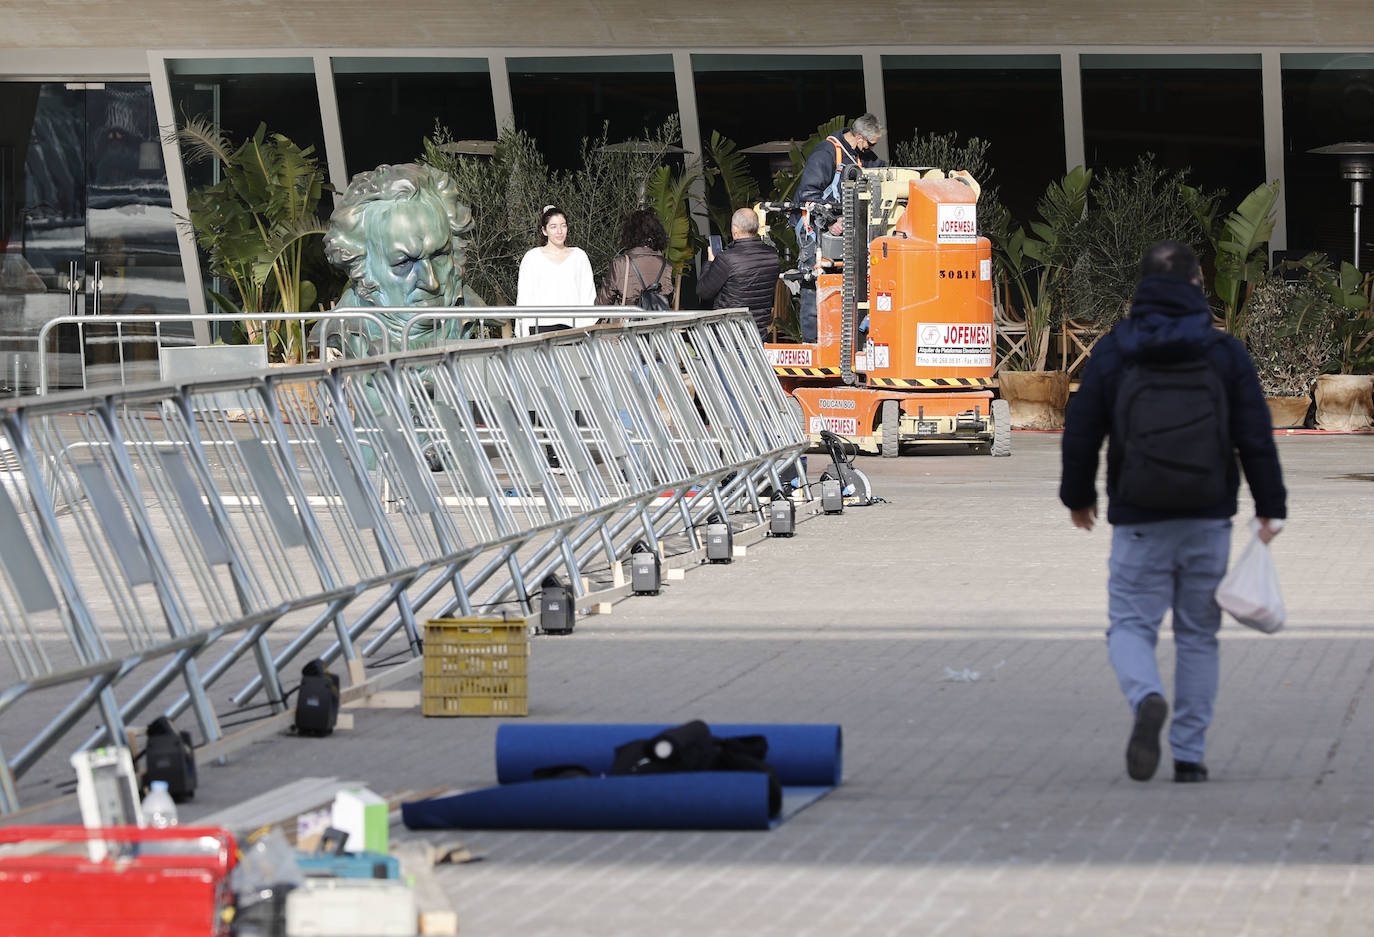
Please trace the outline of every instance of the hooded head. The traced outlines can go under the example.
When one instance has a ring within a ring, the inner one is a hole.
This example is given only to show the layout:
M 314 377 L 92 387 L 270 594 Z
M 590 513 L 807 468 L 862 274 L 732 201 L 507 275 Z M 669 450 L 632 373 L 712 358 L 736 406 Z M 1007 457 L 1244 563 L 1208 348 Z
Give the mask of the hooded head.
M 1202 352 L 1214 337 L 1211 309 L 1202 290 L 1202 276 L 1196 254 L 1189 245 L 1176 241 L 1161 241 L 1147 249 L 1140 263 L 1140 278 L 1133 298 L 1130 315 L 1122 324 L 1119 340 L 1122 351 L 1129 357 L 1190 357 Z

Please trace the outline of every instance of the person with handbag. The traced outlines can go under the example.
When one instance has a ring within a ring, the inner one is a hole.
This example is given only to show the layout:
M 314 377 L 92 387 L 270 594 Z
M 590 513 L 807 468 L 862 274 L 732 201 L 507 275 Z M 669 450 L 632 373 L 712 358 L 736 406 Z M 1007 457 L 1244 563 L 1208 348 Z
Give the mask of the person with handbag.
M 1239 340 L 1215 329 L 1196 255 L 1187 244 L 1165 240 L 1145 251 L 1129 316 L 1098 341 L 1069 408 L 1062 440 L 1062 472 L 1059 496 L 1075 527 L 1091 531 L 1097 517 L 1096 481 L 1100 446 L 1107 437 L 1107 519 L 1113 527 L 1109 565 L 1107 650 L 1122 691 L 1134 714 L 1126 752 L 1127 775 L 1144 782 L 1154 776 L 1160 757 L 1160 734 L 1170 714 L 1155 654 L 1164 613 L 1171 610 L 1175 649 L 1174 712 L 1168 735 L 1176 783 L 1208 780 L 1203 751 L 1218 688 L 1218 639 L 1222 611 L 1214 597 L 1227 568 L 1239 486 L 1238 460 L 1254 500 L 1259 538 L 1268 544 L 1286 516 L 1286 493 L 1267 406 L 1252 362 Z
M 664 253 L 669 242 L 664 228 L 652 211 L 641 209 L 630 212 L 623 223 L 620 240 L 621 252 L 614 256 L 596 296 L 597 305 L 639 305 L 645 308 L 672 308 L 673 290 L 673 268 Z M 640 295 L 647 290 L 657 293 L 654 305 L 645 307 Z

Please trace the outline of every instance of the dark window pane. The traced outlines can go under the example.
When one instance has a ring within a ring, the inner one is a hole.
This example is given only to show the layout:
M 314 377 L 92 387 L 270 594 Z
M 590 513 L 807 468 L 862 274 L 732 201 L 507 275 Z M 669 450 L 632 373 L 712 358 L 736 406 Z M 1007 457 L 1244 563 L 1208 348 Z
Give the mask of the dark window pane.
M 1089 167 L 1127 169 L 1144 153 L 1154 153 L 1160 166 L 1174 170 L 1189 168 L 1191 183 L 1209 190 L 1223 188 L 1235 200 L 1265 181 L 1260 57 L 1256 55 L 1084 55 L 1082 77 L 1085 147 Z
M 854 119 L 867 111 L 860 56 L 796 56 L 692 55 L 699 124 L 702 140 L 707 141 L 713 130 L 730 139 L 743 149 L 771 142 L 808 139 L 817 126 L 840 114 Z M 772 172 L 789 164 L 784 148 L 779 152 L 749 155 L 750 165 L 764 194 L 770 190 Z
M 510 58 L 507 63 L 516 126 L 536 139 L 550 167 L 563 170 L 578 166 L 583 138 L 599 138 L 604 125 L 609 124 L 609 137 L 613 143 L 639 137 L 645 130 L 659 127 L 678 110 L 671 56 L 666 55 L 538 58 Z
M 988 158 L 1002 201 L 1019 222 L 1031 217 L 1035 204 L 1048 183 L 1065 172 L 1064 134 L 1060 61 L 1058 55 L 1029 55 L 1025 56 L 883 56 L 883 75 L 890 140 L 894 143 L 933 133 L 957 132 L 961 141 L 974 137 L 989 141 Z
M 1282 56 L 1283 110 L 1284 114 L 1285 204 L 1289 250 L 1298 251 L 1322 250 L 1336 262 L 1353 261 L 1354 241 L 1350 183 L 1342 178 L 1340 157 L 1306 152 L 1311 149 L 1343 142 L 1374 141 L 1374 55 L 1299 54 Z M 1364 221 L 1360 252 L 1362 265 L 1368 269 L 1374 250 Z M 1365 200 L 1370 201 L 1370 185 L 1365 183 Z
M 428 59 L 347 58 L 334 60 L 335 82 L 348 176 L 385 164 L 413 162 L 423 154 L 423 140 L 434 132 L 436 119 L 450 130 L 455 140 L 494 140 L 497 132 L 490 79 L 486 59 Z
M 316 158 L 325 163 L 324 143 L 317 86 L 311 59 L 182 59 L 168 61 L 174 110 L 179 124 L 186 117 L 206 117 L 222 128 L 236 145 L 251 137 L 262 122 L 270 133 L 282 133 L 302 148 L 313 145 Z M 212 169 L 206 162 L 187 169 L 187 183 L 192 189 L 212 181 Z

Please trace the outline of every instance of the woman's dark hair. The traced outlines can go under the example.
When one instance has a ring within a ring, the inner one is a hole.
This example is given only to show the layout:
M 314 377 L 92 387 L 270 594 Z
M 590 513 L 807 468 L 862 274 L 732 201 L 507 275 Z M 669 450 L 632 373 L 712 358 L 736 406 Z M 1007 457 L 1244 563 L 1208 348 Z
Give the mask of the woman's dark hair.
M 626 219 L 621 231 L 620 246 L 624 251 L 643 246 L 661 252 L 665 250 L 668 244 L 666 232 L 656 216 L 652 211 L 642 209 L 632 212 Z
M 562 209 L 555 205 L 547 205 L 542 210 L 539 223 L 537 227 L 537 238 L 539 246 L 545 246 L 548 242 L 548 238 L 544 231 L 552 217 L 557 216 L 562 216 L 566 219 L 566 214 Z

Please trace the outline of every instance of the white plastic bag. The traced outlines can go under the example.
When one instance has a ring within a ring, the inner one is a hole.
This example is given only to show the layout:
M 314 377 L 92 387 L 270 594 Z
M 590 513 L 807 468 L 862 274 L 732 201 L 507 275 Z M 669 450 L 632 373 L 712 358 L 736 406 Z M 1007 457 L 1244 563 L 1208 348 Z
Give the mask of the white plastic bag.
M 1215 593 L 1216 603 L 1243 625 L 1267 634 L 1275 633 L 1283 628 L 1286 618 L 1286 613 L 1276 572 L 1268 544 L 1261 541 L 1258 535 L 1258 521 L 1251 521 L 1252 538 L 1238 559 L 1219 584 Z

